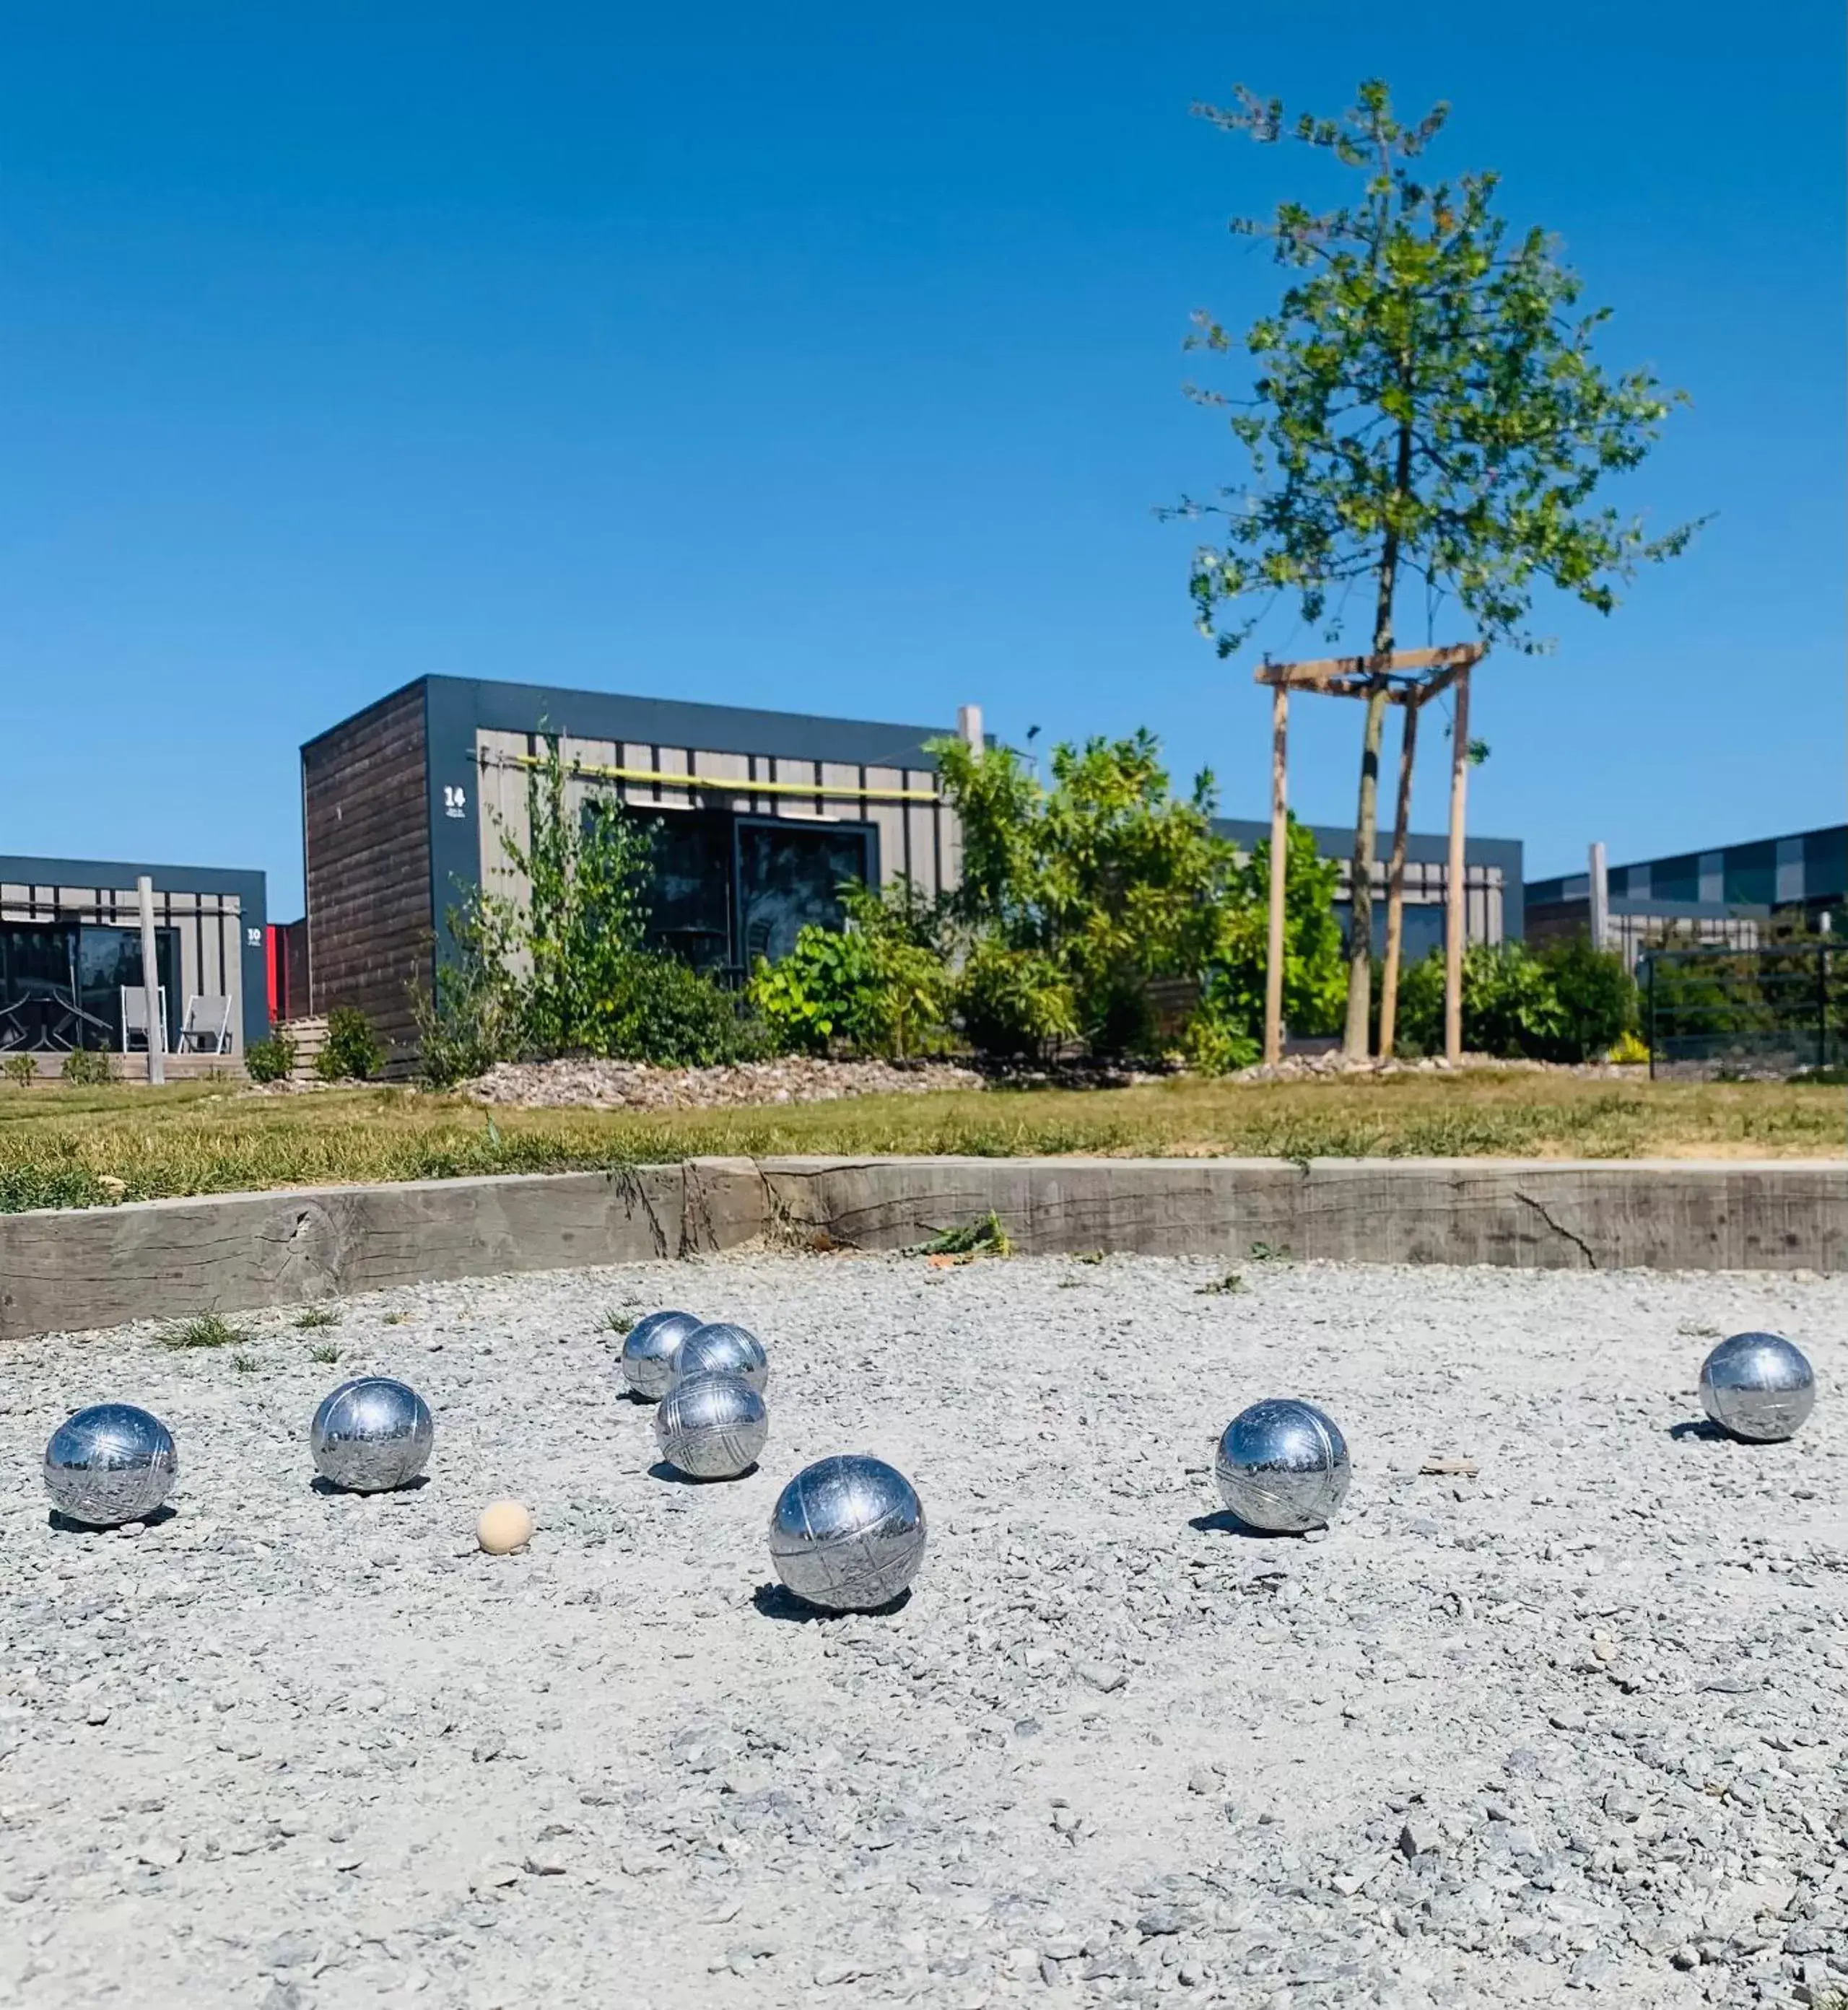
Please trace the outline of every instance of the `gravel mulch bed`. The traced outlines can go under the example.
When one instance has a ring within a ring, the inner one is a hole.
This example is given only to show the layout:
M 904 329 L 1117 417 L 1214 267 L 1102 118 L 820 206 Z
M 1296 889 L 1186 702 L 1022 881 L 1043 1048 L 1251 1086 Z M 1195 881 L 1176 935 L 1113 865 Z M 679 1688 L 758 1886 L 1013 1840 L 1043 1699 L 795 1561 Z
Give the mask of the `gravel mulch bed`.
M 1285 2007 L 1826 2002 L 1848 1968 L 1848 1438 L 1840 1394 L 1848 1280 L 1249 1265 L 1229 1291 L 1221 1266 L 1149 1259 L 922 1262 L 774 1256 L 432 1287 L 356 1300 L 322 1331 L 263 1314 L 240 1348 L 172 1352 L 146 1326 L 12 1349 L 1 1394 L 0 2002 L 32 2005 L 664 2006 L 1235 2005 Z M 650 1411 L 620 1396 L 604 1312 L 670 1303 L 745 1319 L 769 1345 L 772 1435 L 762 1468 L 737 1483 L 696 1487 L 653 1476 Z M 778 1486 L 807 1460 L 848 1448 L 887 1456 L 919 1485 L 931 1545 L 910 1600 L 887 1615 L 802 1622 L 771 1586 L 764 1529 Z M 1214 1511 L 1210 1450 L 1233 1411 L 1274 1392 L 1322 1400 L 1347 1430 L 1356 1472 L 1345 1513 L 1321 1539 L 1253 1539 Z M 147 1403 L 176 1430 L 183 1466 L 172 1511 L 126 1537 L 50 1526 L 36 1472 L 46 1436 L 70 1407 L 109 1395 Z M 426 1484 L 370 1500 L 315 1492 L 304 1440 L 318 1396 L 368 1363 L 414 1381 L 437 1412 L 436 1452 Z M 1822 1392 L 1804 1433 L 1782 1447 L 1719 1441 L 1695 1421 L 1697 1365 L 1718 1333 L 1777 1327 L 1811 1351 Z M 531 1550 L 496 1561 L 471 1545 L 478 1508 L 507 1492 L 538 1511 Z
M 460 1087 L 457 1092 L 483 1103 L 531 1106 L 625 1107 L 654 1110 L 808 1103 L 876 1095 L 914 1094 L 985 1087 L 984 1078 L 974 1071 L 943 1062 L 900 1066 L 881 1060 L 840 1060 L 791 1056 L 769 1060 L 708 1067 L 666 1068 L 641 1063 L 590 1059 L 501 1064 Z

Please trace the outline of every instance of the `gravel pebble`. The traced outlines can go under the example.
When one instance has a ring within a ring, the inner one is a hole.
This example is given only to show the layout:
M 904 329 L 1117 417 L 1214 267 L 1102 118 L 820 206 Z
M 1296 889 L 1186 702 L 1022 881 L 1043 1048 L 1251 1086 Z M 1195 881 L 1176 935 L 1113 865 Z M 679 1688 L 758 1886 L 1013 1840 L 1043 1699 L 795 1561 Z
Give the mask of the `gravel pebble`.
M 1832 1421 L 1848 1280 L 1249 1265 L 1241 1295 L 1202 1294 L 1224 1262 L 1013 1259 L 941 1270 L 897 1258 L 752 1256 L 405 1289 L 346 1302 L 330 1367 L 281 1312 L 251 1316 L 241 1355 L 160 1348 L 154 1323 L 11 1348 L 0 1417 L 7 1584 L 0 1623 L 0 2004 L 332 2006 L 413 1997 L 447 2005 L 800 2006 L 823 1989 L 855 2004 L 1368 2006 L 1823 2002 L 1848 1979 L 1848 1444 Z M 623 1397 L 604 1314 L 671 1303 L 744 1321 L 772 1350 L 772 1437 L 759 1472 L 697 1489 L 655 1479 L 649 1412 Z M 844 1449 L 877 1452 L 914 1479 L 930 1516 L 930 1550 L 911 1599 L 877 1616 L 807 1618 L 776 1594 L 763 1532 L 777 1488 L 803 1462 Z M 1337 1416 L 1356 1461 L 1346 1509 L 1320 1543 L 1240 1536 L 1217 1510 L 1210 1453 L 1229 1415 L 1270 1394 L 1306 1395 Z M 44 1439 L 71 1408 L 109 1396 L 146 1403 L 176 1432 L 183 1479 L 172 1504 L 127 1543 L 52 1526 L 36 1480 Z M 312 1487 L 307 1423 L 326 1385 L 364 1368 L 405 1376 L 432 1404 L 438 1433 L 428 1483 L 395 1496 L 327 1497 Z M 1693 1387 L 1708 1329 L 1783 1330 L 1810 1351 L 1824 1390 L 1811 1426 L 1789 1445 L 1737 1446 L 1704 1429 Z M 538 1532 L 520 1557 L 482 1557 L 470 1537 L 482 1502 L 508 1493 L 533 1503 Z M 1420 1472 L 1436 1458 L 1473 1460 L 1475 1479 Z

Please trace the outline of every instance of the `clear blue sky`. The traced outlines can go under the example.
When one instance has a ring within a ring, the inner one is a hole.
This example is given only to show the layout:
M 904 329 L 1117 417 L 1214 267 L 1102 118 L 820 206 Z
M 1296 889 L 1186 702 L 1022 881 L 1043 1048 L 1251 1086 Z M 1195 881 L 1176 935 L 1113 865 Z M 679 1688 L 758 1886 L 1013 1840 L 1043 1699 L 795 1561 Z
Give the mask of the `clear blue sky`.
M 1181 396 L 1189 311 L 1249 321 L 1276 277 L 1224 224 L 1313 180 L 1301 156 L 1217 135 L 1187 112 L 1239 81 L 1331 111 L 1378 73 L 1406 105 L 1452 101 L 1441 164 L 1498 167 L 1510 215 L 1557 230 L 1612 322 L 1608 359 L 1650 364 L 1695 397 L 1631 492 L 1657 525 L 1716 510 L 1691 555 L 1641 584 L 1609 622 L 1558 609 L 1556 658 L 1493 662 L 1478 677 L 1474 828 L 1526 840 L 1530 873 L 1573 869 L 1600 835 L 1618 860 L 1837 821 L 1843 815 L 1843 45 L 1837 0 L 1788 0 L 1761 10 L 1568 0 L 1542 10 L 1322 3 L 635 8 L 332 4 L 290 9 L 183 3 L 13 10 L 0 76 L 1 849 L 262 866 L 278 915 L 299 911 L 298 743 L 421 672 L 497 676 L 859 716 L 946 722 L 968 699 L 1008 738 L 1155 729 L 1182 775 L 1210 762 L 1230 814 L 1263 812 L 1267 717 L 1245 662 L 1224 666 L 1189 627 L 1187 532 L 1152 508 L 1237 472 L 1230 439 Z M 1294 798 L 1311 819 L 1352 817 L 1358 707 L 1301 705 Z M 1420 792 L 1420 822 L 1441 818 L 1441 748 Z M 1281 654 L 1320 647 L 1283 623 L 1261 638 Z

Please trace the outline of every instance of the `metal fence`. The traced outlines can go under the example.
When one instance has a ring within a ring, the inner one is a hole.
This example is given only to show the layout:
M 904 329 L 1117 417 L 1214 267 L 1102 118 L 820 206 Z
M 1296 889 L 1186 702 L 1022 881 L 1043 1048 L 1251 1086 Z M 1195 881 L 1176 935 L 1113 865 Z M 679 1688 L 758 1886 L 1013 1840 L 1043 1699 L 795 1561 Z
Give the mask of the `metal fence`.
M 1825 936 L 1746 948 L 1718 946 L 1649 950 L 1637 971 L 1643 990 L 1651 1074 L 1781 1075 L 1842 1064 L 1848 1055 L 1848 946 Z

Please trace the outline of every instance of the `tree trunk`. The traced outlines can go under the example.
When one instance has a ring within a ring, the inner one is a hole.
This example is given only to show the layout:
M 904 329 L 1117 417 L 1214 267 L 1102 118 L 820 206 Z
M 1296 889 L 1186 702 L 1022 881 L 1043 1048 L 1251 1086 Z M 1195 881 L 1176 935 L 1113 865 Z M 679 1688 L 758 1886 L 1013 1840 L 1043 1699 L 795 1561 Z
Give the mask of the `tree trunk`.
M 1379 567 L 1373 652 L 1377 669 L 1367 698 L 1350 886 L 1350 925 L 1348 946 L 1349 986 L 1343 1051 L 1349 1058 L 1366 1059 L 1370 1051 L 1372 873 L 1375 858 L 1379 758 L 1389 690 L 1384 669 L 1394 647 L 1393 609 L 1399 546 L 1398 525 L 1393 520 L 1386 531 Z M 1395 503 L 1405 495 L 1411 478 L 1412 426 L 1407 422 L 1400 427 L 1397 444 Z

